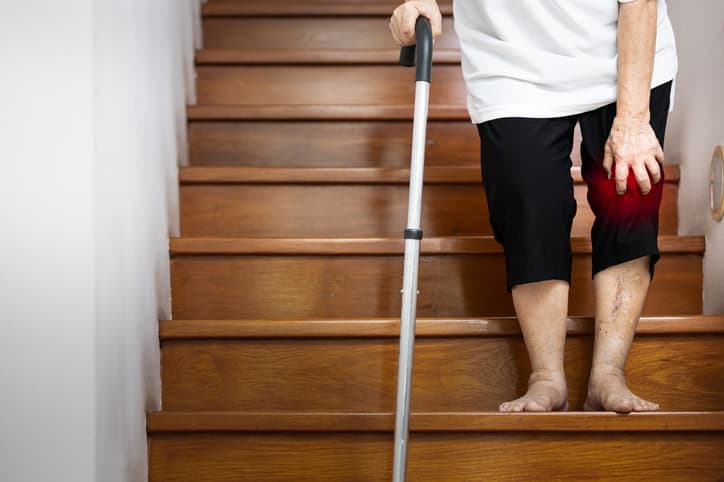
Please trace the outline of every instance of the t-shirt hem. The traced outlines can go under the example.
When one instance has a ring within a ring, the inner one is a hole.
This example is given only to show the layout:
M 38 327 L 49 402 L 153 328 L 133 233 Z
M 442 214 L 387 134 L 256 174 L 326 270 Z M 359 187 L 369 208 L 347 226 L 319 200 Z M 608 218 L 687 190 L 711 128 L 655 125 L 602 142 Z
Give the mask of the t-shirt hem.
M 512 117 L 535 118 L 553 118 L 570 116 L 596 109 L 609 103 L 608 101 L 601 103 L 583 104 L 562 106 L 520 105 L 513 104 L 501 105 L 494 107 L 482 109 L 468 109 L 472 123 L 477 124 L 501 118 Z M 532 111 L 531 107 L 536 107 Z
M 477 124 L 501 118 L 512 117 L 535 118 L 554 118 L 565 117 L 591 111 L 612 103 L 615 99 L 612 100 L 608 99 L 604 101 L 580 104 L 562 105 L 551 105 L 547 106 L 528 104 L 504 104 L 480 109 L 468 108 L 470 118 L 472 123 Z M 675 79 L 666 76 L 666 80 L 652 82 L 652 89 Z M 673 110 L 673 93 L 671 101 L 671 110 Z

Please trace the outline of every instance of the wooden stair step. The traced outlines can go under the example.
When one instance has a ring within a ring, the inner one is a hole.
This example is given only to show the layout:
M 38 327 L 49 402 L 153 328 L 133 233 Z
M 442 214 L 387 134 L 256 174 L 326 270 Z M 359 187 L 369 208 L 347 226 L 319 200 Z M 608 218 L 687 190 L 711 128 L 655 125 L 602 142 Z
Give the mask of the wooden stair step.
M 397 368 L 399 320 L 169 320 L 161 322 L 164 410 L 256 411 L 319 410 L 393 411 Z M 414 411 L 435 412 L 496 410 L 500 403 L 518 396 L 525 391 L 529 370 L 526 350 L 515 319 L 420 319 L 417 327 L 412 404 Z M 660 404 L 663 410 L 724 410 L 724 344 L 724 317 L 691 316 L 686 317 L 642 319 L 629 361 L 628 382 L 635 392 Z M 585 397 L 591 360 L 593 321 L 589 318 L 570 319 L 566 353 L 570 408 L 581 409 Z
M 321 15 L 338 17 L 366 15 L 381 16 L 390 16 L 392 12 L 399 4 L 399 0 L 377 1 L 363 1 L 297 0 L 258 0 L 254 1 L 244 0 L 212 0 L 202 6 L 202 13 L 203 17 L 248 16 L 293 16 L 298 17 L 306 15 L 312 15 L 317 16 Z M 446 15 L 452 15 L 452 1 L 440 0 L 438 3 L 442 13 Z
M 412 123 L 408 120 L 371 121 L 367 120 L 323 120 L 309 121 L 287 120 L 232 120 L 223 122 L 196 120 L 189 123 L 190 165 L 202 167 L 340 167 L 401 169 L 409 166 Z M 473 167 L 480 168 L 480 145 L 475 124 L 466 119 L 455 121 L 428 121 L 425 166 Z M 574 147 L 572 155 L 574 165 L 581 165 Z M 581 140 L 574 137 L 574 146 Z M 668 176 L 679 174 L 667 171 Z
M 320 15 L 306 16 L 283 15 L 279 16 L 259 16 L 227 18 L 206 18 L 203 22 L 203 48 L 212 50 L 221 49 L 227 50 L 240 49 L 293 49 L 299 52 L 308 49 L 324 49 L 331 52 L 340 49 L 349 49 L 353 51 L 360 49 L 381 49 L 396 50 L 399 57 L 399 48 L 394 41 L 389 29 L 389 17 L 395 7 L 388 9 L 386 14 L 374 16 L 359 15 L 338 17 Z M 443 22 L 443 34 L 435 43 L 435 49 L 459 49 L 459 43 L 456 37 L 452 17 L 444 17 Z
M 630 413 L 626 415 L 604 412 L 514 413 L 467 412 L 429 413 L 413 411 L 410 415 L 410 432 L 417 432 L 594 432 L 679 432 L 686 431 L 709 432 L 724 432 L 724 411 Z M 149 433 L 176 432 L 236 432 L 259 431 L 339 432 L 392 432 L 394 428 L 394 412 L 317 412 L 293 411 L 285 413 L 269 412 L 233 412 L 164 411 L 160 412 L 149 412 L 147 416 Z
M 415 86 L 413 69 L 406 69 L 396 65 L 376 66 L 341 65 L 335 66 L 201 66 L 197 67 L 197 98 L 200 105 L 301 105 L 318 104 L 335 106 L 339 104 L 365 105 L 372 104 L 413 104 Z M 432 103 L 465 106 L 465 89 L 459 65 L 438 65 L 435 69 L 430 87 L 430 99 Z
M 295 121 L 283 120 L 219 122 L 197 120 L 189 124 L 190 164 L 197 166 L 335 167 L 375 167 L 402 168 L 409 166 L 412 123 L 408 120 L 395 121 L 341 120 Z M 427 128 L 426 166 L 467 166 L 479 168 L 480 148 L 476 126 L 466 119 L 455 121 L 430 121 Z
M 179 174 L 180 184 L 264 184 L 268 183 L 279 184 L 370 184 L 409 184 L 410 170 L 406 168 L 365 168 L 343 167 L 313 167 L 307 168 L 285 167 L 181 167 Z M 425 166 L 424 177 L 426 183 L 463 184 L 481 182 L 481 171 L 479 166 Z M 679 165 L 666 165 L 664 167 L 665 183 L 679 183 Z M 580 167 L 574 165 L 571 169 L 571 176 L 576 184 L 583 184 Z
M 190 121 L 267 120 L 295 120 L 299 121 L 318 120 L 356 120 L 361 121 L 412 120 L 413 116 L 413 106 L 409 104 L 374 104 L 358 105 L 337 103 L 333 105 L 324 104 L 304 105 L 196 105 L 187 107 L 187 116 Z M 451 105 L 434 104 L 429 106 L 428 119 L 434 121 L 470 121 L 466 107 L 461 104 Z
M 171 240 L 172 263 L 173 311 L 176 318 L 203 319 L 249 318 L 268 319 L 291 319 L 392 317 L 399 316 L 403 239 L 206 239 L 183 238 Z M 490 237 L 461 237 L 457 238 L 424 238 L 421 245 L 419 316 L 510 316 L 514 313 L 510 296 L 505 291 L 504 261 L 499 245 Z M 702 257 L 705 242 L 702 237 L 662 236 L 659 244 L 663 257 L 658 266 L 643 313 L 648 316 L 666 316 L 702 313 Z M 590 272 L 590 244 L 587 239 L 573 238 L 574 258 L 569 310 L 571 316 L 593 314 L 593 289 Z
M 268 339 L 281 338 L 285 339 L 324 338 L 379 338 L 399 336 L 400 325 L 399 317 L 382 319 L 269 320 L 186 320 L 178 319 L 160 320 L 160 341 L 191 339 Z M 423 318 L 416 318 L 416 337 L 421 338 L 507 336 L 522 335 L 516 319 L 512 317 L 472 318 Z M 642 317 L 636 329 L 637 335 L 712 334 L 724 334 L 724 315 L 692 315 L 671 317 Z M 570 317 L 566 321 L 568 335 L 594 335 L 594 319 L 590 317 Z
M 724 469 L 724 450 L 723 417 L 720 413 L 663 413 L 626 415 L 577 413 L 569 414 L 460 414 L 434 415 L 413 413 L 411 417 L 412 430 L 409 445 L 408 480 L 457 482 L 543 480 L 720 480 Z M 389 481 L 392 468 L 392 414 L 292 414 L 283 418 L 261 414 L 151 414 L 149 418 L 150 478 L 152 482 L 233 480 L 315 482 L 366 482 Z M 309 423 L 324 427 L 324 431 L 303 431 Z M 259 432 L 273 426 L 288 430 Z
M 400 238 L 218 238 L 184 237 L 170 239 L 170 251 L 172 255 L 354 255 L 401 255 L 404 251 L 404 239 Z M 467 237 L 427 237 L 422 240 L 420 252 L 424 255 L 485 254 L 501 254 L 503 249 L 491 236 L 469 236 Z M 685 254 L 702 255 L 704 251 L 704 236 L 659 236 L 659 249 L 664 254 Z M 571 238 L 571 245 L 574 255 L 591 253 L 591 244 L 588 238 Z
M 397 235 L 405 222 L 410 169 L 368 168 L 268 168 L 246 167 L 192 167 L 181 169 L 181 232 L 183 236 L 230 237 L 325 237 L 389 237 Z M 423 201 L 423 227 L 430 236 L 492 235 L 479 167 L 449 167 L 429 166 L 425 171 L 426 186 Z M 668 165 L 665 170 L 666 184 L 661 213 L 660 232 L 663 236 L 677 234 L 678 167 Z M 573 236 L 588 236 L 594 217 L 586 200 L 586 189 L 577 166 L 570 171 L 576 184 L 574 192 L 579 205 L 572 232 Z
M 375 49 L 354 49 L 350 48 L 330 49 L 319 48 L 315 49 L 271 48 L 249 49 L 208 49 L 197 51 L 195 57 L 197 65 L 255 65 L 282 64 L 293 65 L 316 64 L 355 64 L 359 65 L 370 64 L 399 64 L 399 48 Z M 460 60 L 460 53 L 458 49 L 436 49 L 433 54 L 433 63 L 438 64 L 458 64 Z

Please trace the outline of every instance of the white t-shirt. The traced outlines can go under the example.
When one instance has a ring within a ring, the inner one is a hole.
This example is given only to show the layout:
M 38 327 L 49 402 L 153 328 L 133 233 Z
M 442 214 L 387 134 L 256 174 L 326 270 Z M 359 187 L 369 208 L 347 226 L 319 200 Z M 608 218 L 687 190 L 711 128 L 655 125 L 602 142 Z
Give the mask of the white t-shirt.
M 467 90 L 467 103 L 472 122 L 477 123 L 503 117 L 524 117 L 543 118 L 567 116 L 592 110 L 615 101 L 617 94 L 617 24 L 619 3 L 633 0 L 454 0 L 454 26 L 460 42 L 462 68 Z M 657 43 L 652 88 L 674 79 L 678 66 L 674 34 L 668 16 L 665 0 L 658 0 Z

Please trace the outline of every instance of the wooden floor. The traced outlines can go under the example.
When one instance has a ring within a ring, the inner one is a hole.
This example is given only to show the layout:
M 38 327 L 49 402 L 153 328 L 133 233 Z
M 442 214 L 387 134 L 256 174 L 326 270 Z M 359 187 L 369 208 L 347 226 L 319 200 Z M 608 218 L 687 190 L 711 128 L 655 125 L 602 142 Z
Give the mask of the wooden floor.
M 358 482 L 390 480 L 405 216 L 409 167 L 414 71 L 397 66 L 398 51 L 388 32 L 389 16 L 399 1 L 333 0 L 209 0 L 203 7 L 204 49 L 197 52 L 198 105 L 188 107 L 189 166 L 180 169 L 181 235 L 170 244 L 173 320 L 160 320 L 163 410 L 148 414 L 150 481 L 311 481 Z M 662 255 L 630 356 L 627 375 L 634 391 L 661 404 L 659 414 L 581 413 L 593 344 L 593 302 L 589 233 L 593 219 L 577 166 L 571 170 L 578 207 L 571 240 L 574 256 L 566 361 L 571 413 L 498 414 L 497 405 L 524 392 L 530 367 L 505 280 L 504 260 L 490 229 L 479 164 L 480 147 L 475 126 L 469 122 L 449 1 L 442 1 L 444 36 L 436 42 L 426 152 L 422 246 L 408 480 L 425 482 L 563 480 L 724 481 L 724 316 L 702 316 L 702 260 L 705 250 L 704 238 L 678 236 L 678 167 L 667 165 L 659 240 Z

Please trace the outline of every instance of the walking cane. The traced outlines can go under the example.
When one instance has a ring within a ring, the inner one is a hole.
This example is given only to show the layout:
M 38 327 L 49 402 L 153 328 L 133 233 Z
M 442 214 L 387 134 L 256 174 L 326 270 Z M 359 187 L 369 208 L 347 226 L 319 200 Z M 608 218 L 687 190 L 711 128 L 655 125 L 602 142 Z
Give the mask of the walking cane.
M 419 255 L 422 232 L 420 225 L 425 144 L 432 55 L 432 33 L 429 21 L 426 17 L 418 17 L 416 24 L 416 46 L 402 47 L 400 54 L 400 64 L 407 66 L 416 65 L 416 81 L 410 175 L 407 227 L 404 232 L 405 245 L 404 252 L 404 265 L 397 388 L 393 474 L 393 482 L 405 482 L 409 432 L 409 418 L 415 329 Z

